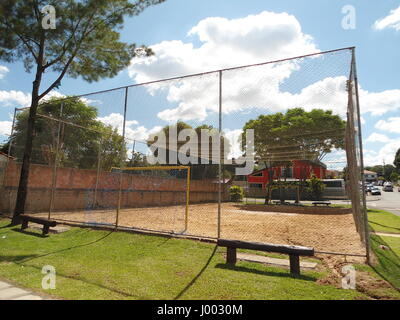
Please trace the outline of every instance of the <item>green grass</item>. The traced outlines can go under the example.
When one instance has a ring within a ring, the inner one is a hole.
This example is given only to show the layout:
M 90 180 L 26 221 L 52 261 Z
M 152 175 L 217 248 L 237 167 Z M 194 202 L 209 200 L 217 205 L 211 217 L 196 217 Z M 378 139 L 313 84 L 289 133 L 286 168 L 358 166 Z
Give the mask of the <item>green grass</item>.
M 400 238 L 390 237 L 383 236 L 371 235 L 371 246 L 378 261 L 378 263 L 372 267 L 380 276 L 392 284 L 396 288 L 400 291 Z M 382 245 L 390 248 L 389 250 L 382 250 L 380 246 Z
M 400 291 L 400 237 L 380 236 L 371 234 L 371 247 L 377 259 L 377 263 L 373 267 L 374 271 L 390 283 Z M 391 233 L 400 234 L 400 217 L 397 216 L 389 212 L 381 210 L 368 209 L 368 217 L 370 229 L 375 232 Z M 389 247 L 389 250 L 383 250 L 381 246 Z
M 212 244 L 187 240 L 141 235 L 129 233 L 74 228 L 67 232 L 44 238 L 37 233 L 28 234 L 19 232 L 16 228 L 7 227 L 8 221 L 0 220 L 0 276 L 28 288 L 67 299 L 314 299 L 349 299 L 366 298 L 365 294 L 352 290 L 344 290 L 315 282 L 327 273 L 306 271 L 298 278 L 291 277 L 286 269 L 271 267 L 255 263 L 238 262 L 235 268 L 225 265 L 222 249 L 218 249 Z M 49 292 L 41 289 L 42 269 L 46 264 L 56 267 L 57 277 L 57 288 Z
M 373 231 L 378 232 L 395 233 L 400 234 L 400 217 L 393 214 L 389 212 L 381 210 L 368 209 L 368 218 L 370 227 Z

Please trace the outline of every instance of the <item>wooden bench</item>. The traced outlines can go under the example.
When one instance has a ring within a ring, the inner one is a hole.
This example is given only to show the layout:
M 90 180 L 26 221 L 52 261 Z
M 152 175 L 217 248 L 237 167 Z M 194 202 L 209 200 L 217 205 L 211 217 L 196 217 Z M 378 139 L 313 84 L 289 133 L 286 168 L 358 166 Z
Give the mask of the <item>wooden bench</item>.
M 278 253 L 288 254 L 290 263 L 290 273 L 296 275 L 300 275 L 300 261 L 299 256 L 314 256 L 314 248 L 298 246 L 284 245 L 279 245 L 259 243 L 234 240 L 221 239 L 217 239 L 217 245 L 221 247 L 227 247 L 227 254 L 226 258 L 227 264 L 235 265 L 237 261 L 237 249 L 244 249 L 262 251 Z
M 23 230 L 29 227 L 28 226 L 29 222 L 31 222 L 43 225 L 42 233 L 43 235 L 47 235 L 49 232 L 49 228 L 51 227 L 55 227 L 57 224 L 57 222 L 53 220 L 49 220 L 44 218 L 34 217 L 27 215 L 23 215 L 20 215 L 21 221 L 22 219 L 21 230 Z
M 316 201 L 311 203 L 315 206 L 322 205 L 330 206 L 331 204 L 331 202 L 327 201 Z

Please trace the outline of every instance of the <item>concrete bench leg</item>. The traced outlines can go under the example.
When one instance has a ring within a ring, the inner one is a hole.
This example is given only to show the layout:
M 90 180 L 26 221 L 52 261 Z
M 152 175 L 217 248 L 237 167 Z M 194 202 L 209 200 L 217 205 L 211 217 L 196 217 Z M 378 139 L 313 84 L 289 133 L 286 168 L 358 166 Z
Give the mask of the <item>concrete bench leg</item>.
M 43 226 L 42 235 L 47 235 L 49 232 L 49 226 L 47 225 L 45 225 Z
M 228 247 L 227 248 L 227 264 L 235 265 L 237 261 L 237 252 L 236 248 Z
M 300 275 L 300 262 L 299 255 L 291 254 L 289 255 L 290 263 L 290 273 L 296 275 Z

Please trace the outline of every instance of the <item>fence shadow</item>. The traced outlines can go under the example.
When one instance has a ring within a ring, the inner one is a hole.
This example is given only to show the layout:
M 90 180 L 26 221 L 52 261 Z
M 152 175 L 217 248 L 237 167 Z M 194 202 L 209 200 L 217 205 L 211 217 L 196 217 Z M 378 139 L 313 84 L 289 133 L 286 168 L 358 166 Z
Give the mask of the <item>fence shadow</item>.
M 216 244 L 210 256 L 205 264 L 199 272 L 186 286 L 173 300 L 178 300 L 186 291 L 190 289 L 193 285 L 200 277 L 207 268 L 209 265 L 213 257 L 214 257 L 218 247 Z
M 380 236 L 376 235 L 372 235 L 371 240 L 374 253 L 379 262 L 380 267 L 388 273 L 384 274 L 377 265 L 371 264 L 370 265 L 373 270 L 385 280 L 389 283 L 398 291 L 400 291 L 400 286 L 394 283 L 392 279 L 388 277 L 387 274 L 392 274 L 397 275 L 400 273 L 400 257 L 391 248 L 389 244 L 384 241 Z M 391 249 L 390 250 L 386 250 L 378 251 L 377 247 L 379 248 L 380 244 Z M 395 271 L 391 270 L 387 262 L 392 265 L 392 267 L 396 269 Z
M 398 230 L 400 231 L 400 228 L 398 228 L 391 226 L 384 225 L 376 222 L 370 221 L 368 222 L 371 224 L 378 225 L 382 227 L 393 229 Z M 371 227 L 372 230 L 376 232 L 380 232 L 378 231 L 377 231 Z M 383 230 L 382 232 L 384 233 Z

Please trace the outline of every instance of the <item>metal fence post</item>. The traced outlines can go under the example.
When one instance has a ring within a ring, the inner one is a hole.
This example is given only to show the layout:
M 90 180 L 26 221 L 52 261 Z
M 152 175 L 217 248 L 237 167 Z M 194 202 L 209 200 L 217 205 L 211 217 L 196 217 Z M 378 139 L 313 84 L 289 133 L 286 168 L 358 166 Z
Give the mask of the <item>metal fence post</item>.
M 98 188 L 100 171 L 101 163 L 101 150 L 102 142 L 103 140 L 101 135 L 100 138 L 98 152 L 97 167 L 96 178 L 94 194 L 93 205 L 93 210 L 96 206 L 97 198 L 97 194 Z
M 128 92 L 129 88 L 125 86 L 125 93 L 124 112 L 123 123 L 122 144 L 121 152 L 120 165 L 120 175 L 119 188 L 118 201 L 116 219 L 115 226 L 116 228 L 118 227 L 120 208 L 121 210 L 122 190 L 123 170 L 122 170 L 124 162 L 123 155 L 123 151 L 125 147 L 125 140 L 126 120 L 127 109 L 128 97 Z
M 59 120 L 58 125 L 58 129 L 56 145 L 53 168 L 52 183 L 50 199 L 48 217 L 49 220 L 50 218 L 54 203 L 54 197 L 57 179 L 57 167 L 58 155 L 60 140 L 61 128 L 62 124 Z M 62 101 L 60 108 L 60 121 L 61 120 L 63 113 L 63 108 L 64 104 Z
M 362 185 L 363 190 L 365 190 L 364 187 L 365 182 L 363 177 L 364 167 L 363 155 L 362 134 L 360 114 L 360 108 L 358 86 L 358 79 L 357 74 L 356 63 L 355 48 L 352 48 L 352 70 L 354 78 L 355 93 L 356 101 L 356 106 L 358 130 L 358 136 L 360 159 L 360 174 Z M 363 206 L 362 210 L 364 239 L 366 247 L 367 262 L 370 263 L 370 249 L 371 251 L 370 242 L 370 238 L 368 220 L 368 215 L 366 201 L 366 197 L 364 192 L 362 192 L 362 198 Z
M 221 142 L 222 132 L 222 71 L 219 71 L 219 136 L 218 134 L 219 140 L 219 152 L 218 173 L 218 214 L 217 229 L 218 227 L 217 234 L 217 238 L 220 238 L 221 234 L 221 208 L 222 188 L 221 184 L 222 174 L 222 163 L 221 165 L 222 157 L 222 146 Z

